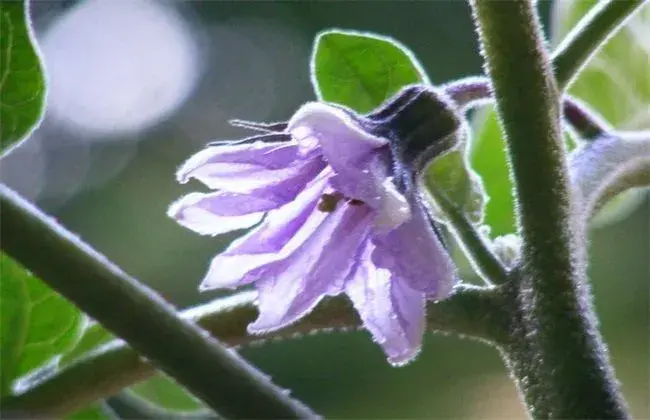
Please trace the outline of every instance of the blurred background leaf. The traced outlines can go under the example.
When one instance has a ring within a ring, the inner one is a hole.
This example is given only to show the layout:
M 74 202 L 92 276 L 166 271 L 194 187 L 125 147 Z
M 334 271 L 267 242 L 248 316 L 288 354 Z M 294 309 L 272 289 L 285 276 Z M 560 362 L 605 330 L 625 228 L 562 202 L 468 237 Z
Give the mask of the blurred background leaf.
M 0 254 L 0 268 L 2 280 L 0 284 L 2 300 L 0 321 L 1 331 L 0 338 L 2 351 L 0 353 L 1 395 L 10 394 L 15 380 L 52 361 L 54 357 L 64 352 L 78 340 L 85 321 L 84 316 L 71 304 L 4 254 Z
M 89 406 L 70 415 L 65 419 L 69 420 L 102 420 L 115 419 L 119 418 L 106 404 L 103 400 L 102 402 L 96 402 Z
M 198 399 L 189 394 L 174 381 L 166 375 L 162 373 L 158 373 L 154 376 L 146 381 L 129 388 L 131 393 L 157 408 L 166 412 L 170 415 L 177 415 L 205 412 L 206 408 Z
M 40 61 L 31 37 L 31 31 L 28 18 L 25 14 L 25 1 L 1 1 L 0 7 L 0 151 L 4 149 L 26 136 L 40 120 L 43 109 L 45 96 L 45 81 Z
M 467 145 L 463 143 L 433 160 L 427 168 L 425 185 L 432 185 L 461 211 L 473 224 L 478 224 L 483 220 L 485 201 L 485 193 L 480 178 L 468 168 L 465 158 L 465 152 Z M 443 215 L 439 216 L 444 219 Z
M 203 404 L 174 381 L 162 372 L 158 372 L 154 376 L 127 389 L 122 393 L 130 396 L 133 401 L 140 402 L 152 410 L 156 410 L 168 417 L 176 417 L 181 415 L 198 414 L 205 413 L 207 409 Z M 104 345 L 116 338 L 98 323 L 91 322 L 84 330 L 83 334 L 76 344 L 63 354 L 59 362 L 59 368 L 65 368 L 98 350 Z M 98 413 L 105 416 L 105 411 L 99 404 L 87 408 L 89 417 Z M 82 419 L 87 410 L 82 410 L 74 418 Z
M 489 198 L 485 207 L 484 223 L 490 228 L 490 233 L 493 238 L 498 236 L 516 232 L 514 211 L 513 186 L 509 176 L 507 158 L 499 124 L 494 107 L 490 105 L 478 113 L 473 122 L 474 129 L 473 138 L 470 144 L 469 158 L 472 169 L 478 173 L 482 180 L 486 193 Z
M 616 128 L 622 130 L 650 129 L 650 2 L 640 8 L 637 12 L 615 36 L 611 38 L 591 60 L 570 88 L 569 92 L 584 101 L 598 111 Z M 579 1 L 555 1 L 553 7 L 551 25 L 551 45 L 558 45 L 569 31 L 597 2 L 596 0 L 583 0 Z
M 646 4 L 637 13 L 596 55 L 588 64 L 568 91 L 596 109 L 618 130 L 650 129 L 650 4 Z M 508 174 L 504 144 L 495 113 L 489 108 L 479 113 L 474 122 L 475 135 L 471 150 L 471 165 L 482 177 L 490 200 L 487 205 L 485 222 L 491 229 L 492 237 L 515 232 L 512 186 Z M 554 1 L 551 24 L 552 44 L 557 45 L 566 34 L 596 2 L 595 0 L 576 1 Z M 615 221 L 629 214 L 643 202 L 647 194 L 634 190 L 618 196 L 602 210 L 593 222 L 598 226 Z
M 650 3 L 646 3 L 601 50 L 589 63 L 569 90 L 571 94 L 583 100 L 605 117 L 611 125 L 620 130 L 650 130 Z M 552 14 L 552 44 L 557 46 L 576 22 L 590 10 L 597 2 L 593 0 L 573 1 L 575 2 L 559 1 L 555 2 Z M 596 216 L 591 223 L 595 226 L 603 226 L 621 219 L 631 213 L 644 199 L 645 193 L 637 189 L 626 192 L 611 200 Z

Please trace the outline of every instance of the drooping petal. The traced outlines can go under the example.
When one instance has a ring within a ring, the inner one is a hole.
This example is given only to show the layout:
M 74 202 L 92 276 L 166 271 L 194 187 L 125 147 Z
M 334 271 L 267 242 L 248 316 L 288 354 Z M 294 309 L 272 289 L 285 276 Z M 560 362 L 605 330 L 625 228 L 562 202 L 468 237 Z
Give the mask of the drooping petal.
M 199 180 L 210 188 L 242 193 L 248 193 L 265 189 L 287 202 L 294 198 L 299 191 L 323 169 L 324 164 L 315 151 L 315 147 L 307 148 L 293 141 L 278 143 L 257 142 L 248 144 L 220 145 L 208 147 L 191 157 L 177 172 L 178 182 L 185 182 L 192 178 Z
M 311 139 L 316 138 L 322 149 L 326 159 L 336 171 L 339 166 L 344 166 L 348 163 L 366 155 L 374 149 L 387 145 L 387 140 L 372 134 L 365 130 L 352 118 L 350 114 L 341 108 L 318 102 L 311 102 L 302 106 L 289 121 L 287 129 L 299 143 Z
M 375 340 L 382 348 L 387 356 L 390 363 L 398 366 L 407 363 L 417 355 L 420 349 L 425 326 L 425 298 L 423 293 L 412 289 L 404 282 L 392 275 L 389 270 L 375 266 L 370 256 L 375 252 L 374 245 L 368 241 L 354 271 L 346 283 L 345 292 L 350 298 L 355 308 L 361 317 L 364 327 L 370 331 Z
M 221 191 L 207 194 L 199 193 L 191 193 L 183 197 L 171 205 L 168 211 L 168 216 L 172 217 L 181 225 L 203 235 L 216 235 L 239 229 L 249 228 L 260 222 L 265 212 L 278 206 L 277 202 L 261 197 L 247 196 Z
M 458 279 L 453 263 L 447 252 L 431 227 L 422 207 L 414 198 L 410 200 L 412 212 L 411 218 L 396 228 L 386 233 L 374 234 L 373 241 L 376 246 L 376 251 L 372 254 L 373 261 L 377 266 L 385 268 L 394 273 L 395 277 L 401 279 L 413 289 L 426 293 L 429 298 L 438 299 L 448 296 Z
M 319 144 L 324 158 L 334 171 L 335 175 L 332 182 L 334 187 L 345 195 L 365 202 L 372 207 L 376 207 L 381 197 L 381 183 L 386 177 L 389 169 L 388 148 L 383 154 L 378 152 L 378 149 L 386 146 L 386 140 L 372 135 L 365 130 L 342 109 L 321 103 L 308 103 L 297 112 L 289 123 L 288 128 L 297 142 L 315 143 Z
M 305 241 L 299 244 L 289 242 L 286 246 L 292 248 L 287 258 L 270 266 L 263 278 L 255 283 L 259 293 L 258 302 L 259 318 L 247 328 L 250 333 L 262 333 L 278 329 L 295 322 L 307 313 L 326 295 L 332 295 L 340 293 L 344 287 L 344 283 L 355 263 L 359 248 L 370 230 L 370 210 L 365 206 L 356 206 L 341 203 L 334 212 L 330 213 Z
M 211 261 L 209 270 L 200 286 L 201 291 L 220 288 L 232 288 L 244 285 L 256 280 L 263 272 L 264 267 L 269 264 L 287 258 L 281 252 L 285 247 L 285 253 L 289 248 L 285 246 L 293 237 L 295 241 L 306 240 L 327 215 L 316 211 L 316 206 L 327 184 L 327 175 L 325 171 L 292 201 L 277 209 L 270 211 L 265 219 L 258 227 L 242 237 L 234 241 L 225 251 L 218 255 Z

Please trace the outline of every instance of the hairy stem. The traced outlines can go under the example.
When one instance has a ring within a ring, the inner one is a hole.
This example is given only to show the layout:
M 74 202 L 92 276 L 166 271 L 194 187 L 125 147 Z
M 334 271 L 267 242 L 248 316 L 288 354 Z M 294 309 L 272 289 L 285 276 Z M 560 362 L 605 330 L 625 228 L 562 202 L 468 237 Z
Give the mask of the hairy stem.
M 237 417 L 305 418 L 315 416 L 308 408 L 289 398 L 253 367 L 231 353 L 216 340 L 206 336 L 197 326 L 177 316 L 175 310 L 154 292 L 127 275 L 105 258 L 5 186 L 0 184 L 2 250 L 35 274 L 51 287 L 118 336 L 126 340 L 142 355 L 150 360 L 222 415 Z M 39 406 L 28 406 L 28 416 L 34 415 L 31 410 L 38 410 Z M 80 386 L 87 386 L 86 379 L 77 378 Z
M 489 103 L 493 101 L 489 78 L 481 76 L 471 76 L 450 82 L 441 86 L 441 89 L 465 112 Z
M 584 225 L 572 224 L 574 207 L 571 201 L 569 179 L 561 133 L 559 95 L 533 3 L 529 0 L 492 1 L 488 0 L 471 0 L 473 11 L 496 101 L 496 107 L 505 136 L 514 181 L 518 226 L 523 242 L 523 252 L 521 268 L 513 285 L 514 317 L 512 340 L 504 353 L 533 418 L 620 418 L 628 416 L 597 326 L 586 279 L 584 235 Z
M 572 188 L 579 196 L 581 210 L 580 214 L 587 218 L 596 212 L 608 201 L 616 195 L 630 188 L 650 185 L 650 131 L 641 132 L 614 132 L 605 134 L 584 145 L 572 152 L 569 158 Z
M 562 106 L 563 116 L 567 123 L 580 135 L 583 140 L 592 140 L 606 133 L 614 130 L 603 118 L 598 115 L 579 100 L 571 96 L 565 95 L 562 100 Z M 492 101 L 489 79 L 475 76 L 461 79 L 451 82 L 442 86 L 443 89 L 450 97 L 462 110 L 467 111 Z
M 565 90 L 572 82 L 580 71 L 595 53 L 624 23 L 637 10 L 644 4 L 647 0 L 602 0 L 595 5 L 565 37 L 552 55 L 557 83 L 561 90 Z
M 156 368 L 141 357 L 124 343 L 115 341 L 90 354 L 22 394 L 2 401 L 3 409 L 19 411 L 38 408 L 38 415 L 46 417 L 60 417 L 79 409 L 99 398 L 104 398 L 115 394 L 125 387 L 148 378 L 156 372 Z M 360 319 L 348 300 L 342 297 L 331 298 L 324 301 L 311 313 L 301 321 L 278 331 L 261 336 L 250 336 L 245 328 L 258 316 L 254 303 L 256 292 L 243 292 L 184 311 L 181 316 L 186 320 L 193 321 L 230 346 L 240 346 L 263 340 L 294 337 L 314 331 L 360 327 Z M 506 317 L 499 295 L 495 289 L 486 289 L 468 285 L 460 287 L 448 300 L 428 303 L 428 327 L 429 331 L 453 332 L 499 344 L 507 340 Z

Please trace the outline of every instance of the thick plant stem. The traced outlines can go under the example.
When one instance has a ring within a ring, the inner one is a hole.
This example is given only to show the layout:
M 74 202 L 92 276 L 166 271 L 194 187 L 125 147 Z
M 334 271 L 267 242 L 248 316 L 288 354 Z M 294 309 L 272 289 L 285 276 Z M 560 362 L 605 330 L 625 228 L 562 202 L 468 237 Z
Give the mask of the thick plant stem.
M 602 0 L 594 6 L 572 30 L 568 33 L 552 55 L 558 87 L 562 90 L 566 89 L 600 46 L 604 44 L 629 17 L 644 4 L 647 0 Z
M 139 356 L 134 350 L 119 342 L 113 342 L 77 361 L 43 382 L 21 394 L 1 401 L 3 410 L 23 411 L 37 407 L 39 417 L 62 417 L 83 407 L 97 399 L 114 395 L 123 388 L 148 378 L 156 372 L 155 367 Z M 196 323 L 230 346 L 240 346 L 260 341 L 294 337 L 322 330 L 358 328 L 360 324 L 358 316 L 348 300 L 342 297 L 331 298 L 321 302 L 315 310 L 299 322 L 280 330 L 261 336 L 250 336 L 245 328 L 257 317 L 257 310 L 254 304 L 256 292 L 242 292 L 183 312 L 181 317 Z M 447 300 L 428 303 L 428 330 L 447 333 L 456 333 L 498 344 L 507 341 L 507 314 L 496 290 L 467 285 L 461 287 Z
M 150 289 L 139 283 L 15 193 L 0 184 L 2 250 L 35 274 L 51 287 L 118 336 L 129 342 L 140 354 L 149 359 L 219 413 L 230 417 L 267 418 L 306 418 L 315 416 L 310 410 L 298 402 L 289 398 L 263 375 L 191 323 L 178 317 L 174 309 Z
M 532 0 L 493 1 L 487 0 L 471 0 L 485 59 L 487 72 L 491 76 L 497 111 L 504 131 L 514 181 L 518 226 L 523 242 L 522 264 L 511 285 L 514 322 L 512 326 L 510 345 L 504 350 L 511 371 L 533 417 L 538 418 L 626 418 L 627 413 L 609 362 L 606 349 L 597 327 L 586 277 L 584 226 L 574 221 L 567 168 L 561 134 L 559 95 Z

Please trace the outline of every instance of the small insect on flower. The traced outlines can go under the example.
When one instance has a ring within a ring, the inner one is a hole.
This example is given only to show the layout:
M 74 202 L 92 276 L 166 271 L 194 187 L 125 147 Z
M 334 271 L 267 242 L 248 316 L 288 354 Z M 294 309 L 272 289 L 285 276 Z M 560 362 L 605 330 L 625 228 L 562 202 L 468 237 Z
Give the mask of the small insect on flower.
M 343 197 L 342 193 L 337 192 L 332 193 L 325 193 L 321 195 L 320 201 L 318 205 L 318 210 L 324 212 L 330 213 L 334 211 L 339 202 Z
M 195 178 L 215 191 L 207 193 L 190 193 L 170 206 L 169 215 L 182 225 L 201 234 L 216 235 L 237 229 L 255 227 L 213 259 L 199 289 L 235 288 L 253 283 L 258 292 L 259 317 L 247 328 L 250 333 L 266 333 L 294 323 L 311 311 L 323 297 L 344 294 L 350 298 L 363 323 L 394 365 L 406 364 L 419 352 L 425 326 L 426 300 L 447 297 L 457 280 L 453 263 L 433 230 L 412 182 L 415 159 L 401 141 L 407 119 L 395 117 L 395 112 L 408 112 L 409 105 L 431 100 L 428 88 L 416 87 L 398 94 L 395 100 L 373 114 L 363 117 L 341 107 L 315 102 L 303 105 L 286 124 L 235 123 L 264 133 L 238 142 L 212 144 L 189 159 L 177 172 L 180 183 Z

